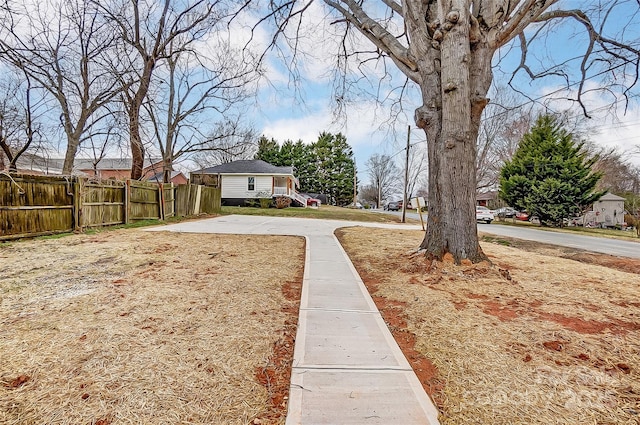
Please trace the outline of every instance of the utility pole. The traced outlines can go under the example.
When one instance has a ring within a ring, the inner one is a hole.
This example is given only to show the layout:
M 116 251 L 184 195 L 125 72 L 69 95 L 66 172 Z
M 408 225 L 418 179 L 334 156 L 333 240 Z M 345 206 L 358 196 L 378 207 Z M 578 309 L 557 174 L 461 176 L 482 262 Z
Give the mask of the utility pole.
M 354 171 L 353 190 L 353 207 L 356 208 L 357 208 L 357 174 L 355 160 L 354 161 Z
M 406 212 L 407 202 L 408 174 L 409 159 L 410 139 L 410 133 L 411 127 L 409 124 L 407 135 L 406 155 L 405 168 L 405 175 L 403 195 L 403 199 L 402 218 L 400 222 L 405 223 Z

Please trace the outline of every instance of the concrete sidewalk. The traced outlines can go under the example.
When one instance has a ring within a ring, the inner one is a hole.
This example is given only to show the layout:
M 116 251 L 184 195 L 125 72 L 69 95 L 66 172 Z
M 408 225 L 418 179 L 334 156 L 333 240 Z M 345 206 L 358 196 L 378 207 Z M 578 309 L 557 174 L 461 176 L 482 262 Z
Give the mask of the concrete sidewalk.
M 390 225 L 306 219 L 242 216 L 226 216 L 159 227 L 148 230 L 207 233 L 290 235 L 306 236 L 306 259 L 298 328 L 295 346 L 287 421 L 287 425 L 308 424 L 423 424 L 434 425 L 438 423 L 436 410 L 388 329 L 355 269 L 332 232 L 337 228 L 357 225 L 399 228 L 399 225 Z

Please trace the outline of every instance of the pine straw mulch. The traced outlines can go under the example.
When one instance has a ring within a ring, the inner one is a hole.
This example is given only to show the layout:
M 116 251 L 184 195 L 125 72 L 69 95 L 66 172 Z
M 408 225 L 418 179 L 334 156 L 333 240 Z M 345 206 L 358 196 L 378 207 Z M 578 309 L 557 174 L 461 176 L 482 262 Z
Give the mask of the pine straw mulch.
M 485 264 L 456 266 L 450 262 L 436 263 L 428 262 L 414 251 L 423 238 L 423 232 L 374 229 L 348 228 L 337 233 L 400 345 L 440 410 L 441 424 L 567 424 L 640 424 L 640 260 L 623 259 L 526 243 L 516 248 L 485 242 L 481 245 L 495 266 Z
M 34 240 L 0 245 L 0 420 L 1 424 L 90 424 L 103 425 L 129 423 L 162 424 L 284 424 L 290 370 L 304 261 L 304 239 L 287 237 L 183 234 L 121 230 L 88 235 L 75 235 L 55 240 Z

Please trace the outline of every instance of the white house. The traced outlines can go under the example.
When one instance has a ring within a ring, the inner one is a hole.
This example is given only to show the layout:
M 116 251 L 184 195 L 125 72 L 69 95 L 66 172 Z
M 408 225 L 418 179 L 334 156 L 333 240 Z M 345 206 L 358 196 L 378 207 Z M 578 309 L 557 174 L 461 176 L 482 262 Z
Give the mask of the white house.
M 295 206 L 306 206 L 306 199 L 297 193 L 296 188 L 299 184 L 293 173 L 293 166 L 275 166 L 261 160 L 239 160 L 192 172 L 190 176 L 192 183 L 201 183 L 207 181 L 213 181 L 221 187 L 222 205 L 239 206 L 245 205 L 247 200 L 262 198 L 274 198 L 282 196 L 290 198 Z
M 613 227 L 622 225 L 624 222 L 624 198 L 610 193 L 607 193 L 592 205 L 592 209 L 586 213 L 582 220 L 586 224 L 594 225 L 598 227 Z

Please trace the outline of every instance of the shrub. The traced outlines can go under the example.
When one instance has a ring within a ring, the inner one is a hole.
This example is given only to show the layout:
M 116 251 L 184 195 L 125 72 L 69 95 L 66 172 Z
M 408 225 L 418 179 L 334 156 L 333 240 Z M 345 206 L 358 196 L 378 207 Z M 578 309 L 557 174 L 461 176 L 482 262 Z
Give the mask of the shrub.
M 273 200 L 271 197 L 271 193 L 267 191 L 261 191 L 257 193 L 256 194 L 257 201 L 260 207 L 261 208 L 266 209 L 270 208 L 273 204 Z
M 291 199 L 287 197 L 277 197 L 275 200 L 276 208 L 281 209 L 289 207 L 291 203 Z
M 258 199 L 260 207 L 261 208 L 266 209 L 270 208 L 273 204 L 273 200 L 270 198 L 260 198 Z

